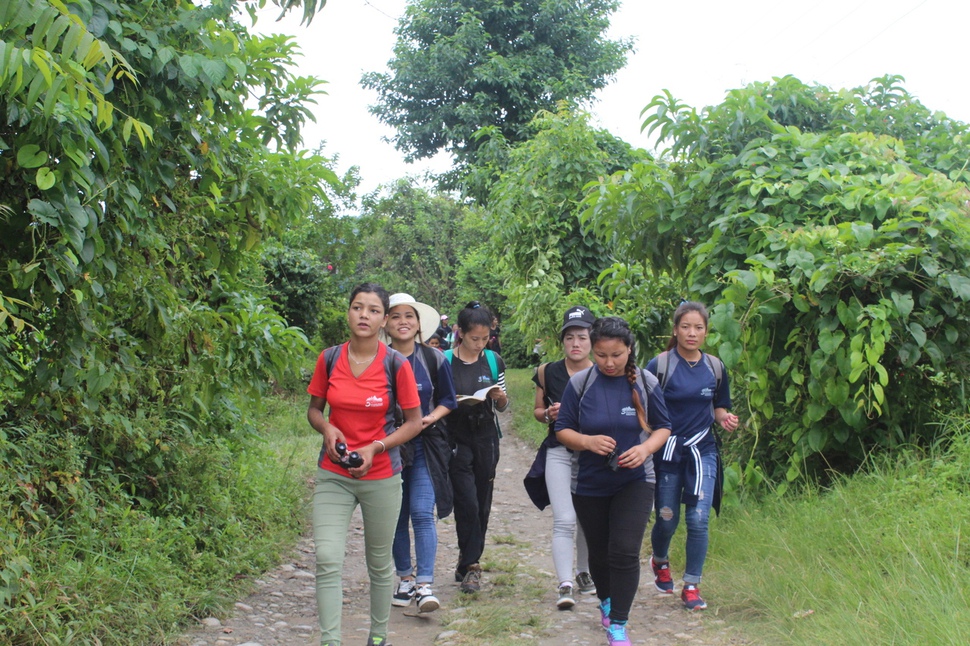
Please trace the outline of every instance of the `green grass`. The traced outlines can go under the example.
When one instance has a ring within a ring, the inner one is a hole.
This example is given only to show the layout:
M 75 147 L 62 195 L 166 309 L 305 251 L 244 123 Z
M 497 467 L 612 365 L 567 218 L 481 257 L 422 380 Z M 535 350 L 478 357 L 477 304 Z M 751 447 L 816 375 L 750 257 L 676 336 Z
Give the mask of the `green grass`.
M 732 623 L 743 623 L 746 635 L 764 643 L 827 644 L 965 644 L 970 630 L 970 552 L 965 545 L 970 523 L 970 499 L 967 495 L 970 453 L 963 445 L 934 460 L 905 454 L 854 477 L 844 479 L 829 489 L 727 510 L 723 519 L 713 523 L 711 550 L 705 573 L 705 595 L 718 606 L 721 617 Z
M 276 565 L 306 526 L 305 509 L 318 441 L 306 422 L 304 398 L 271 398 L 254 434 L 243 432 L 233 439 L 211 438 L 183 450 L 171 471 L 164 473 L 170 494 L 153 502 L 131 496 L 131 486 L 106 469 L 98 480 L 77 482 L 68 472 L 61 479 L 75 500 L 55 521 L 35 513 L 28 538 L 4 516 L 0 520 L 0 643 L 27 645 L 103 644 L 107 645 L 164 643 L 179 633 L 192 616 L 218 615 L 247 590 L 254 576 Z
M 511 408 L 513 420 L 512 424 L 516 436 L 537 448 L 545 437 L 547 426 L 537 421 L 533 416 L 535 392 L 535 384 L 531 381 L 534 369 L 530 368 L 505 370 L 506 384 L 512 404 Z

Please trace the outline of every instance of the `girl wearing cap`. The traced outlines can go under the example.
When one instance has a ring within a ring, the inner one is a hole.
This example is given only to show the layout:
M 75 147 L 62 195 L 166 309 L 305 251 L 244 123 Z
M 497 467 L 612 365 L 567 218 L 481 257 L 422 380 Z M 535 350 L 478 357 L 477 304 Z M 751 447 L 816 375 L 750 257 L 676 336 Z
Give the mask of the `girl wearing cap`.
M 573 550 L 575 543 L 577 565 L 575 584 L 579 591 L 588 594 L 595 594 L 596 588 L 589 573 L 588 552 L 585 537 L 577 522 L 570 491 L 575 453 L 556 439 L 555 426 L 564 389 L 571 376 L 593 365 L 589 357 L 591 349 L 589 330 L 595 318 L 587 308 L 579 306 L 568 309 L 564 314 L 560 337 L 565 355 L 563 359 L 540 365 L 532 378 L 536 386 L 534 414 L 535 419 L 548 425 L 548 433 L 539 450 L 545 449 L 545 483 L 553 513 L 552 555 L 559 582 L 557 606 L 561 611 L 574 606 Z
M 717 423 L 727 431 L 736 430 L 739 421 L 737 416 L 729 412 L 731 401 L 727 374 L 719 359 L 701 351 L 708 329 L 708 312 L 700 302 L 684 302 L 679 305 L 674 314 L 672 335 L 666 351 L 648 363 L 647 370 L 658 375 L 677 433 L 654 458 L 658 474 L 656 497 L 656 521 L 651 534 L 652 549 L 651 562 L 656 590 L 673 595 L 674 586 L 669 563 L 669 546 L 678 525 L 680 506 L 684 504 L 686 530 L 686 559 L 681 598 L 687 610 L 704 610 L 708 606 L 700 595 L 699 586 L 708 546 L 708 525 L 711 508 L 719 509 L 718 481 L 720 460 L 713 424 Z
M 441 352 L 420 343 L 435 335 L 436 310 L 405 293 L 391 294 L 388 320 L 383 329 L 393 349 L 405 356 L 413 369 L 421 402 L 422 432 L 405 445 L 402 503 L 393 545 L 393 554 L 396 572 L 401 579 L 392 601 L 394 606 L 407 607 L 415 598 L 419 613 L 433 612 L 440 605 L 432 590 L 437 543 L 434 508 L 437 503 L 439 517 L 443 518 L 451 513 L 453 499 L 448 473 L 451 451 L 443 418 L 457 407 L 450 365 Z M 412 567 L 409 522 L 414 532 L 416 571 Z
M 661 448 L 670 435 L 670 425 L 664 400 L 657 378 L 636 366 L 633 335 L 627 323 L 616 316 L 596 319 L 590 330 L 594 365 L 572 376 L 566 386 L 555 427 L 558 441 L 579 453 L 577 477 L 573 480 L 573 503 L 588 544 L 590 570 L 600 601 L 601 623 L 607 630 L 608 643 L 614 646 L 630 646 L 626 626 L 640 577 L 640 550 L 653 501 L 655 477 L 650 455 Z
M 477 301 L 472 301 L 459 314 L 460 341 L 445 353 L 451 363 L 455 388 L 459 396 L 459 406 L 449 418 L 449 429 L 456 444 L 456 452 L 451 463 L 450 474 L 454 496 L 454 509 L 459 548 L 459 559 L 455 574 L 463 593 L 474 593 L 480 589 L 481 569 L 479 561 L 484 549 L 497 463 L 499 459 L 499 431 L 496 412 L 508 409 L 509 400 L 505 387 L 505 365 L 500 356 L 486 348 L 492 323 L 492 314 Z M 500 386 L 489 391 L 484 401 L 473 400 L 461 404 L 462 396 L 468 396 L 494 385 Z
M 310 399 L 307 415 L 309 423 L 324 438 L 318 464 L 313 502 L 313 520 L 316 557 L 316 593 L 322 645 L 337 646 L 341 643 L 340 629 L 343 600 L 341 577 L 347 535 L 353 510 L 360 504 L 365 536 L 365 554 L 370 582 L 370 633 L 367 646 L 385 645 L 394 581 L 391 548 L 401 504 L 400 446 L 421 431 L 421 404 L 410 363 L 399 353 L 380 342 L 378 335 L 387 318 L 389 295 L 379 284 L 365 283 L 352 290 L 347 318 L 350 329 L 350 341 L 321 352 L 308 388 Z M 397 406 L 403 410 L 403 422 L 399 426 L 394 419 Z M 323 413 L 329 403 L 329 417 Z M 344 463 L 344 456 L 355 459 Z

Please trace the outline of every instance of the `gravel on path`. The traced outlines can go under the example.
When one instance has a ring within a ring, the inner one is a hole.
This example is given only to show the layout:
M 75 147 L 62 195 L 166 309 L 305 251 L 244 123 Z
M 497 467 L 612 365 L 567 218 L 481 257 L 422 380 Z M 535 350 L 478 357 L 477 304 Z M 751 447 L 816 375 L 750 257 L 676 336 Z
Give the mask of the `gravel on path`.
M 492 553 L 501 552 L 502 558 L 516 562 L 515 575 L 540 584 L 515 589 L 518 596 L 488 599 L 494 573 L 486 571 L 478 601 L 462 600 L 452 573 L 458 558 L 453 516 L 438 522 L 439 544 L 434 591 L 442 607 L 433 613 L 418 614 L 413 602 L 408 608 L 392 608 L 388 642 L 393 646 L 454 646 L 494 644 L 495 638 L 476 638 L 462 630 L 473 623 L 467 616 L 469 604 L 506 604 L 532 608 L 533 622 L 518 634 L 503 635 L 502 644 L 531 644 L 540 646 L 581 645 L 606 645 L 595 596 L 577 595 L 577 605 L 569 611 L 556 610 L 557 588 L 551 555 L 552 510 L 539 511 L 530 501 L 522 484 L 535 452 L 516 437 L 506 434 L 502 441 L 488 541 L 482 563 L 487 569 Z M 319 644 L 314 587 L 314 551 L 310 531 L 299 540 L 288 560 L 256 580 L 254 593 L 236 603 L 231 615 L 221 618 L 207 617 L 175 642 L 177 646 L 313 646 Z M 704 613 L 686 613 L 677 595 L 659 595 L 654 589 L 647 559 L 643 559 L 640 589 L 632 611 L 629 634 L 633 644 L 688 644 L 700 646 L 722 646 L 752 643 L 718 616 L 716 600 L 708 599 L 710 606 Z M 363 550 L 363 529 L 358 509 L 352 520 L 348 536 L 344 575 L 343 644 L 353 646 L 365 644 L 368 634 L 368 585 Z M 510 419 L 503 418 L 503 428 L 510 428 Z

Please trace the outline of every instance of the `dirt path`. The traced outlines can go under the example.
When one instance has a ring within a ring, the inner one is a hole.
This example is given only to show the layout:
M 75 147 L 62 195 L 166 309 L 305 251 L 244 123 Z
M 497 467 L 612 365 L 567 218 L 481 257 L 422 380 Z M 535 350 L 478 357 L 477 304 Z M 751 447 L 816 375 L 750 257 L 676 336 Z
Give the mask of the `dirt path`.
M 393 646 L 449 646 L 511 644 L 536 644 L 543 646 L 606 644 L 594 597 L 582 595 L 573 610 L 559 612 L 555 606 L 557 595 L 550 548 L 552 521 L 551 510 L 538 511 L 529 500 L 521 483 L 535 453 L 518 439 L 506 434 L 502 447 L 484 562 L 483 591 L 471 598 L 460 594 L 452 574 L 457 560 L 457 544 L 452 517 L 438 523 L 439 543 L 434 591 L 443 605 L 437 612 L 418 616 L 413 604 L 408 609 L 392 608 L 389 641 Z M 264 646 L 315 645 L 319 643 L 314 592 L 314 556 L 310 534 L 300 540 L 289 560 L 257 581 L 257 592 L 237 603 L 233 615 L 222 620 L 210 618 L 175 642 L 180 646 Z M 640 587 L 631 615 L 629 635 L 634 644 L 685 644 L 719 646 L 750 643 L 719 619 L 715 602 L 705 613 L 687 613 L 678 598 L 655 594 L 646 561 Z M 358 511 L 351 523 L 344 576 L 343 644 L 353 646 L 365 644 L 368 633 L 368 586 L 363 554 L 363 533 Z

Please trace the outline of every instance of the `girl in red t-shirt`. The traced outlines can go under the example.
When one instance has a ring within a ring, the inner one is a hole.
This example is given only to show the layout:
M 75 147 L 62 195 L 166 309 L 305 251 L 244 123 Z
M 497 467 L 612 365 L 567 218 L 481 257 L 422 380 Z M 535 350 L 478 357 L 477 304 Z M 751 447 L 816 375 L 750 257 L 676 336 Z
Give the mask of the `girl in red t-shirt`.
M 379 284 L 365 283 L 352 290 L 347 318 L 350 329 L 350 342 L 325 350 L 319 358 L 307 392 L 311 395 L 307 416 L 311 426 L 325 438 L 319 459 L 313 505 L 313 518 L 316 553 L 316 592 L 322 645 L 339 646 L 342 603 L 341 574 L 348 530 L 353 510 L 360 504 L 365 534 L 365 555 L 370 576 L 370 633 L 368 646 L 380 646 L 385 643 L 394 584 L 394 571 L 391 549 L 401 504 L 401 463 L 398 447 L 421 432 L 420 400 L 411 366 L 403 356 L 379 341 L 378 333 L 388 318 L 389 295 Z M 395 406 L 402 408 L 404 423 L 395 429 Z M 347 465 L 342 458 L 353 453 L 359 458 Z M 323 414 L 328 403 L 330 407 L 329 418 Z

